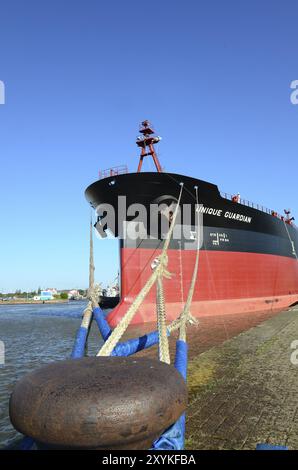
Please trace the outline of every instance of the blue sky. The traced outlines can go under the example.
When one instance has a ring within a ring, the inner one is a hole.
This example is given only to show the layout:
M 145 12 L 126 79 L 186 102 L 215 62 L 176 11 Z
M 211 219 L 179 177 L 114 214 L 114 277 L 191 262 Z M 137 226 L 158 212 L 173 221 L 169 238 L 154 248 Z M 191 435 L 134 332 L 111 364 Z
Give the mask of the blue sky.
M 216 183 L 223 191 L 238 192 L 244 197 L 281 211 L 289 205 L 298 219 L 297 186 L 297 153 L 298 107 L 290 103 L 290 83 L 298 77 L 297 56 L 298 52 L 297 5 L 295 1 L 167 0 L 144 3 L 132 0 L 86 1 L 29 1 L 3 0 L 0 13 L 0 78 L 6 85 L 6 105 L 0 105 L 0 157 L 1 161 L 0 200 L 0 291 L 46 287 L 68 288 L 86 286 L 88 281 L 88 235 L 90 211 L 83 190 L 96 179 L 99 169 L 126 163 L 133 172 L 138 162 L 135 140 L 139 122 L 149 118 L 163 139 L 159 146 L 159 155 L 165 170 L 194 176 Z M 115 278 L 118 266 L 118 249 L 115 240 L 95 241 L 96 279 L 105 283 Z

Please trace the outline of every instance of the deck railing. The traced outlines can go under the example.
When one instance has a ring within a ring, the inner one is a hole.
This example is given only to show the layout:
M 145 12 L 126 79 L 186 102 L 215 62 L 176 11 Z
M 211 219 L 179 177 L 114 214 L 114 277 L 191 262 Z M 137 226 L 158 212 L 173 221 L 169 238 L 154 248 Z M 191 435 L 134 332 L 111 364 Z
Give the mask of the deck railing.
M 240 198 L 237 202 L 240 204 L 256 209 L 268 214 L 276 217 L 282 220 L 285 220 L 285 217 L 273 210 L 268 208 L 263 205 L 258 204 L 245 199 Z M 225 192 L 220 192 L 220 195 L 224 198 L 231 201 L 235 198 L 235 196 Z
M 121 166 L 117 166 L 103 170 L 99 170 L 99 179 L 101 179 L 112 176 L 115 176 L 128 173 L 128 169 L 127 165 L 119 165 Z

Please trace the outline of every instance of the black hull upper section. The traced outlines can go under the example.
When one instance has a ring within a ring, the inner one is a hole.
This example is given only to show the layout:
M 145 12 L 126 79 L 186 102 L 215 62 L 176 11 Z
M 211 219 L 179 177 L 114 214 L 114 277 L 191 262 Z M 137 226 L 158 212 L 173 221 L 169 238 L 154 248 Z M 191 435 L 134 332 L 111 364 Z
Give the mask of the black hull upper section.
M 298 236 L 296 227 L 285 222 L 280 219 L 262 211 L 221 197 L 217 186 L 194 178 L 176 174 L 148 172 L 146 173 L 133 173 L 110 177 L 95 182 L 87 188 L 85 194 L 87 199 L 94 209 L 103 204 L 109 204 L 118 209 L 119 196 L 126 196 L 126 207 L 138 203 L 147 207 L 151 204 L 158 204 L 170 201 L 177 201 L 182 183 L 183 187 L 181 205 L 191 205 L 193 217 L 190 225 L 195 227 L 195 187 L 198 187 L 199 201 L 203 214 L 204 236 L 204 243 L 202 249 L 226 251 L 241 251 L 257 253 L 264 253 L 297 258 L 298 246 Z M 128 240 L 121 241 L 124 246 L 140 246 L 144 248 L 156 248 L 162 244 L 159 239 L 134 241 Z M 181 240 L 172 240 L 170 248 L 177 249 L 194 249 L 189 240 L 182 237 Z M 114 235 L 118 236 L 118 227 L 116 226 Z

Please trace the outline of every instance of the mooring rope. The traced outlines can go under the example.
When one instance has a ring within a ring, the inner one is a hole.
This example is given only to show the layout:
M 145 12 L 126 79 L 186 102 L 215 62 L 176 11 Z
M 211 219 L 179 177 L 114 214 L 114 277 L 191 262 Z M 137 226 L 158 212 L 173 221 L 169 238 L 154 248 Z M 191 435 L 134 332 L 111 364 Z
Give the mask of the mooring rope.
M 96 284 L 88 289 L 87 296 L 92 305 L 93 309 L 99 306 L 99 300 L 101 293 L 101 286 L 100 284 Z
M 93 310 L 92 303 L 93 302 L 89 301 L 83 313 L 83 319 L 82 317 L 81 327 L 88 329 L 91 323 L 92 318 L 92 314 Z
M 190 287 L 185 305 L 182 312 L 178 318 L 172 321 L 172 322 L 167 328 L 168 332 L 170 333 L 176 330 L 180 329 L 180 334 L 179 339 L 186 338 L 186 323 L 193 324 L 198 324 L 198 320 L 192 316 L 190 312 L 190 308 L 192 301 L 198 271 L 200 248 L 200 238 L 199 233 L 200 227 L 198 223 L 197 228 L 197 250 L 195 263 L 192 278 Z M 196 191 L 196 204 L 197 210 L 199 206 L 198 201 L 198 189 L 199 188 L 195 187 Z
M 181 187 L 177 205 L 174 212 L 172 221 L 161 254 L 158 258 L 158 263 L 152 274 L 127 311 L 113 331 L 96 356 L 109 356 L 128 327 L 132 319 L 152 287 L 159 277 L 167 274 L 166 268 L 168 261 L 167 252 L 177 216 L 183 190 L 183 183 L 181 183 Z
M 160 361 L 170 364 L 170 357 L 168 337 L 167 332 L 166 317 L 165 300 L 164 293 L 162 276 L 157 277 L 157 297 L 156 301 L 157 307 L 157 322 L 159 338 L 159 357 Z
M 189 290 L 186 302 L 180 318 L 181 320 L 179 338 L 181 340 L 186 341 L 186 325 L 189 320 L 193 323 L 198 323 L 198 320 L 193 318 L 190 312 L 190 309 L 193 297 L 198 270 L 200 250 L 200 228 L 199 221 L 196 228 L 197 242 L 197 247 L 195 263 L 193 273 Z M 199 219 L 199 212 L 197 212 L 199 208 L 198 199 L 198 188 L 196 185 L 195 189 L 196 193 L 196 211 Z
M 95 285 L 94 280 L 94 269 L 95 271 L 93 252 L 93 241 L 92 232 L 93 226 L 92 221 L 92 217 L 91 215 L 90 226 L 90 248 L 89 271 L 89 286 L 87 294 L 89 301 L 83 313 L 82 321 L 80 326 L 89 330 L 92 321 L 93 313 L 93 309 L 98 306 L 99 299 L 101 288 L 99 284 Z
M 287 233 L 290 243 L 292 247 L 293 253 L 295 255 L 297 262 L 298 260 L 295 244 L 293 240 L 291 239 L 288 229 L 287 224 L 285 220 L 283 220 L 285 228 L 286 228 Z
M 159 359 L 164 362 L 170 363 L 169 345 L 168 336 L 168 331 L 173 331 L 176 329 L 180 329 L 179 336 L 179 340 L 186 341 L 186 324 L 189 322 L 193 324 L 198 324 L 198 320 L 192 317 L 190 310 L 196 282 L 198 270 L 200 247 L 200 228 L 198 223 L 196 228 L 197 238 L 197 243 L 196 256 L 194 268 L 190 286 L 186 302 L 184 306 L 183 310 L 178 319 L 176 319 L 167 329 L 166 322 L 165 303 L 163 290 L 162 277 L 158 278 L 157 283 L 157 300 L 158 322 L 158 328 L 160 341 L 159 344 Z M 199 218 L 198 208 L 199 206 L 198 199 L 198 186 L 195 187 L 196 195 L 196 204 L 195 213 L 198 213 Z
M 89 301 L 83 313 L 81 324 L 77 332 L 76 337 L 71 356 L 72 358 L 76 358 L 83 357 L 86 351 L 87 341 L 90 330 L 93 317 L 94 308 L 98 307 L 98 301 L 100 293 L 100 285 L 92 286 L 88 291 L 88 295 Z

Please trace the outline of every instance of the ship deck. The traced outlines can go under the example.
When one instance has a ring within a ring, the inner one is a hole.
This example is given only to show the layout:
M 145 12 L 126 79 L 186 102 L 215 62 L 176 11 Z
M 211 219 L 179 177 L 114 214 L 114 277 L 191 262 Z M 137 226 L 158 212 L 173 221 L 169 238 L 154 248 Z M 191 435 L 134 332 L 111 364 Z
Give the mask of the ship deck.
M 298 339 L 298 305 L 286 311 L 260 313 L 253 316 L 243 315 L 202 319 L 198 328 L 191 327 L 188 332 L 189 352 L 190 359 L 188 375 L 189 399 L 186 427 L 186 448 L 193 450 L 214 449 L 255 449 L 257 443 L 265 443 L 288 446 L 289 449 L 298 449 L 297 427 L 298 423 L 298 366 L 291 363 L 291 354 L 295 351 L 291 347 L 292 342 Z M 151 350 L 140 353 L 153 355 L 157 352 Z M 171 349 L 173 354 L 175 342 L 171 339 Z

